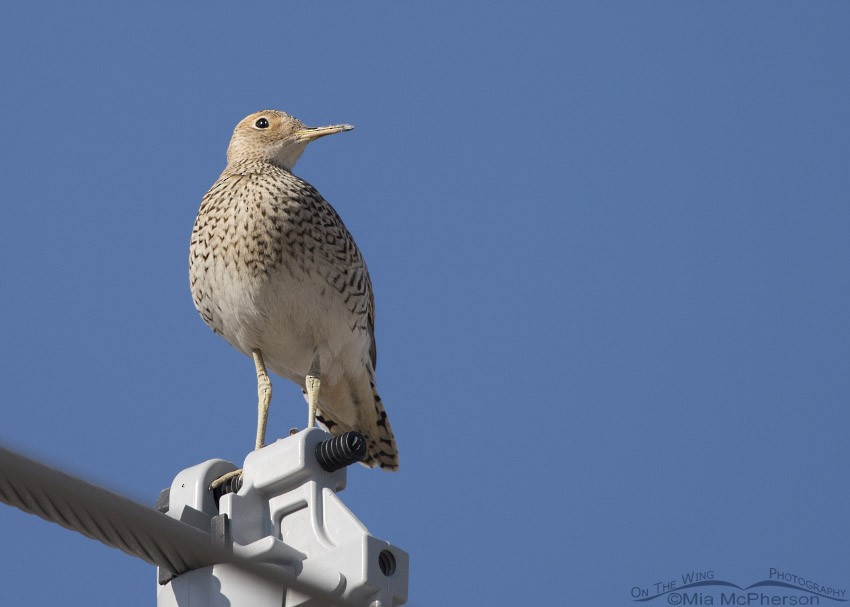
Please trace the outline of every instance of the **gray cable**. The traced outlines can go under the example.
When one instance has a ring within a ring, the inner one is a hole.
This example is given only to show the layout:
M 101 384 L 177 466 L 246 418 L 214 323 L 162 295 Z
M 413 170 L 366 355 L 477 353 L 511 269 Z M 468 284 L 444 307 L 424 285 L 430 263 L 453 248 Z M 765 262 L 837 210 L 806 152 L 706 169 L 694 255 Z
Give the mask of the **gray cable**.
M 215 564 L 232 564 L 261 577 L 334 605 L 344 605 L 338 597 L 304 583 L 285 569 L 236 558 L 231 552 L 212 543 L 210 536 L 202 531 L 134 501 L 0 447 L 0 501 L 79 533 L 178 574 Z

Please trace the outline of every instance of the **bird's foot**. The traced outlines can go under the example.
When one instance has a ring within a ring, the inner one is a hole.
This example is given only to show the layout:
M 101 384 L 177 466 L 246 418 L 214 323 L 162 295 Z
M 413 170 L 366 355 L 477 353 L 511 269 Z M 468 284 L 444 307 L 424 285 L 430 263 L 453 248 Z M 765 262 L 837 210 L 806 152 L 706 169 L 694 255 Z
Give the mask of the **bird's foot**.
M 238 469 L 227 473 L 216 479 L 210 484 L 210 490 L 215 490 L 221 487 L 227 483 L 232 482 L 236 477 L 241 477 L 242 473 L 242 469 Z

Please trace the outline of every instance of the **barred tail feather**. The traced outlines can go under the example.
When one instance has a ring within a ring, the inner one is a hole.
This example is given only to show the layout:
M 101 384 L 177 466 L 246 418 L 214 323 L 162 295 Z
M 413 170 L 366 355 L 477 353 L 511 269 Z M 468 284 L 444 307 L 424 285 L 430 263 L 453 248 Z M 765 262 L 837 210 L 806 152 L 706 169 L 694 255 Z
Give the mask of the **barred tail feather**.
M 377 391 L 371 370 L 369 370 L 368 389 L 364 385 L 364 381 L 357 382 L 360 391 L 350 384 L 351 397 L 358 412 L 357 424 L 345 423 L 335 414 L 333 404 L 324 403 L 320 392 L 318 409 L 316 419 L 321 427 L 332 434 L 337 435 L 354 429 L 364 435 L 367 443 L 367 453 L 361 463 L 368 467 L 379 467 L 385 470 L 397 471 L 399 466 L 398 451 L 393 432 L 381 399 Z
M 367 454 L 363 463 L 370 467 L 379 466 L 384 470 L 397 471 L 399 467 L 398 451 L 393 431 L 382 402 L 375 388 L 374 382 L 372 382 L 372 388 L 375 413 L 375 421 L 369 433 L 365 434 L 367 441 Z

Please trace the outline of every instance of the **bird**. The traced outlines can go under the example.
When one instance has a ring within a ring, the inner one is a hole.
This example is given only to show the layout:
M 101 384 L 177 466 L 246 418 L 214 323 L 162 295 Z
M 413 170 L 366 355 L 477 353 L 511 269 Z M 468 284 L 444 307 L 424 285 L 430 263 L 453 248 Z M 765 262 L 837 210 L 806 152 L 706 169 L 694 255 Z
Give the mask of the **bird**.
M 394 435 L 376 385 L 375 303 L 369 272 L 357 244 L 335 209 L 309 183 L 293 174 L 293 168 L 309 143 L 323 137 L 354 129 L 346 124 L 310 128 L 282 110 L 265 110 L 248 115 L 236 125 L 228 147 L 226 167 L 202 200 L 191 235 L 189 259 L 190 288 L 195 307 L 206 324 L 240 352 L 253 359 L 258 387 L 258 418 L 255 449 L 263 448 L 272 389 L 268 370 L 299 385 L 308 403 L 308 428 L 317 424 L 333 435 L 355 430 L 364 436 L 367 448 L 361 464 L 393 471 L 398 469 L 398 451 Z

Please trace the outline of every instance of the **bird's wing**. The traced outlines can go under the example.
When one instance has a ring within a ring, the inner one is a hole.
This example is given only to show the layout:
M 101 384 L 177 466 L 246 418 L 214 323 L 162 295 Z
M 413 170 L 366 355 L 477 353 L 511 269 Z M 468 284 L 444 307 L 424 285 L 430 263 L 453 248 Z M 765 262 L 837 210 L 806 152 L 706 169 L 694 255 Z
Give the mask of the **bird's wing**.
M 316 253 L 322 257 L 331 271 L 326 276 L 327 282 L 345 297 L 345 303 L 353 317 L 352 331 L 359 329 L 367 333 L 370 341 L 370 358 L 374 369 L 376 365 L 377 355 L 374 331 L 375 323 L 375 306 L 372 285 L 367 266 L 355 241 L 336 211 L 314 188 L 310 187 L 310 196 L 318 205 L 311 214 L 313 226 L 313 237 L 317 242 Z
M 376 370 L 377 356 L 377 349 L 375 337 L 375 310 L 374 295 L 368 270 L 366 268 L 366 277 L 368 296 L 368 315 L 367 319 L 368 323 L 368 329 L 371 341 L 370 350 L 370 356 L 373 370 Z

